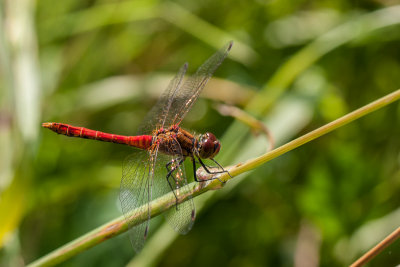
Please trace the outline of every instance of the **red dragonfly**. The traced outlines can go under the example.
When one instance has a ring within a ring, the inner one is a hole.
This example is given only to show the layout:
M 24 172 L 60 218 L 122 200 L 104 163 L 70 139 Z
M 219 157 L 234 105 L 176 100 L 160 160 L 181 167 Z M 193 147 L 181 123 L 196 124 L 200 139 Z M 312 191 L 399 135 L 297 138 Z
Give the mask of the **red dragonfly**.
M 220 173 L 227 172 L 214 159 L 220 150 L 221 145 L 218 139 L 211 133 L 207 133 L 196 136 L 180 127 L 180 123 L 196 101 L 200 93 L 217 68 L 226 57 L 234 42 L 229 42 L 199 67 L 195 74 L 182 83 L 182 81 L 188 67 L 186 62 L 169 84 L 157 103 L 148 114 L 139 128 L 138 135 L 134 136 L 125 136 L 97 131 L 61 123 L 43 123 L 42 126 L 60 134 L 72 137 L 78 137 L 128 145 L 139 149 L 126 159 L 123 165 L 123 171 L 120 190 L 120 200 L 123 213 L 130 228 L 129 235 L 134 249 L 138 253 L 142 248 L 148 233 L 151 212 L 149 202 L 173 190 L 176 200 L 176 207 L 170 209 L 164 213 L 166 219 L 174 230 L 182 234 L 187 233 L 191 228 L 195 219 L 195 208 L 193 200 L 189 197 L 185 202 L 178 202 L 181 188 L 188 184 L 183 163 L 186 158 L 190 158 L 193 164 L 194 180 L 199 181 L 196 176 L 196 165 L 197 161 L 208 173 Z M 132 224 L 131 219 L 147 212 L 147 220 L 138 226 Z M 203 161 L 205 159 L 212 159 L 218 167 L 219 171 L 211 171 Z

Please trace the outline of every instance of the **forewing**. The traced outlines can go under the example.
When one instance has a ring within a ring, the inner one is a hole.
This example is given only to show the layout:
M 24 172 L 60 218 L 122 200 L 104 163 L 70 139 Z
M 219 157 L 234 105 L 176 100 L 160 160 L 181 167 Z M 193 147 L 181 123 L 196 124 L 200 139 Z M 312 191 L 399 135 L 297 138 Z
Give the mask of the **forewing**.
M 141 124 L 138 129 L 138 134 L 150 134 L 154 130 L 156 126 L 163 127 L 166 118 L 170 108 L 175 92 L 180 88 L 182 80 L 186 72 L 188 67 L 186 62 L 179 70 L 175 77 L 171 80 L 168 86 L 164 92 L 163 92 L 155 106 L 150 110 Z
M 226 57 L 232 46 L 233 42 L 230 42 L 227 44 L 213 55 L 204 63 L 200 66 L 194 75 L 187 79 L 184 83 L 174 95 L 169 112 L 166 119 L 165 125 L 179 124 L 182 120 L 186 114 L 191 108 L 196 101 L 200 93 L 212 75 L 218 67 Z
M 160 196 L 165 194 L 171 192 L 171 186 L 174 191 L 177 198 L 181 199 L 186 196 L 188 197 L 186 201 L 173 206 L 168 211 L 164 212 L 164 216 L 173 229 L 179 233 L 184 234 L 188 232 L 191 229 L 195 219 L 195 208 L 193 200 L 187 189 L 185 191 L 183 187 L 187 185 L 187 179 L 183 163 L 184 157 L 175 155 L 173 156 L 167 154 L 159 153 L 157 159 L 157 164 L 155 168 L 154 193 Z M 181 149 L 179 144 L 176 140 L 170 143 L 169 148 L 172 151 L 178 152 L 177 154 L 181 155 Z M 167 177 L 168 170 L 173 170 L 168 182 Z
M 123 168 L 123 172 L 120 190 L 120 197 L 121 207 L 126 221 L 130 229 L 129 232 L 129 236 L 133 247 L 136 252 L 140 252 L 144 244 L 149 225 L 150 208 L 148 204 L 152 200 L 151 189 L 153 178 L 152 168 L 155 166 L 155 154 L 145 150 L 134 150 L 136 151 L 124 161 Z M 144 222 L 139 225 L 134 225 L 132 219 L 144 214 L 147 217 Z

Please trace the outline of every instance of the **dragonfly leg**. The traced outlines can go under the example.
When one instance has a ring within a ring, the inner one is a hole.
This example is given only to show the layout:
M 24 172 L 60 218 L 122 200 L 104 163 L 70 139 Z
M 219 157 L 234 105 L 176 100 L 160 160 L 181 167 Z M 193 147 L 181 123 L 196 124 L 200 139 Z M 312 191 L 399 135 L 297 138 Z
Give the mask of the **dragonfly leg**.
M 177 184 L 177 180 L 175 178 L 172 174 L 179 166 L 183 163 L 184 159 L 181 159 L 176 166 L 170 168 L 171 164 L 175 163 L 173 162 L 175 161 L 171 161 L 166 164 L 166 168 L 168 172 L 166 176 L 166 179 L 176 199 L 176 210 L 178 210 L 178 198 L 176 194 L 174 189 L 173 188 L 169 178 L 172 177 L 174 181 L 175 184 Z
M 197 182 L 199 182 L 198 178 L 197 180 L 196 169 L 196 161 L 193 157 L 192 159 L 193 167 L 194 180 Z
M 229 172 L 230 171 L 225 170 L 220 164 L 213 159 L 212 159 L 218 166 L 218 167 L 222 169 L 221 171 L 211 171 L 209 170 L 207 165 L 202 161 L 200 157 L 198 157 L 198 160 L 199 162 L 207 173 L 211 174 L 228 173 L 229 176 L 232 177 Z M 213 178 L 212 178 L 205 180 L 201 180 L 204 181 L 208 181 L 216 179 L 222 183 L 225 183 L 217 177 Z M 193 159 L 194 172 L 195 180 L 198 182 L 195 169 L 195 163 Z
M 228 173 L 228 175 L 232 178 L 234 178 L 230 175 L 229 171 L 225 170 L 216 160 L 212 158 L 211 160 L 216 164 L 219 165 L 217 166 L 223 170 L 219 173 L 224 173 L 224 172 Z
M 171 176 L 171 175 L 176 168 L 169 168 L 170 166 L 173 162 L 171 161 L 166 164 L 166 168 L 168 172 L 166 176 L 166 179 L 176 199 L 176 203 L 178 200 L 177 195 L 176 195 L 174 190 L 171 184 L 169 179 Z M 174 177 L 173 178 L 176 184 L 176 181 Z
M 218 178 L 213 178 L 205 180 L 198 180 L 196 172 L 196 161 L 193 157 L 192 159 L 193 167 L 194 180 L 197 182 L 208 181 L 212 180 L 217 179 L 222 183 L 224 183 Z M 210 172 L 207 168 L 207 167 L 204 163 L 199 161 L 199 162 L 208 173 L 210 173 Z
M 206 164 L 203 162 L 206 167 L 208 168 L 212 168 L 214 166 L 210 166 Z M 198 160 L 194 161 L 199 164 L 201 164 L 200 161 L 196 161 Z

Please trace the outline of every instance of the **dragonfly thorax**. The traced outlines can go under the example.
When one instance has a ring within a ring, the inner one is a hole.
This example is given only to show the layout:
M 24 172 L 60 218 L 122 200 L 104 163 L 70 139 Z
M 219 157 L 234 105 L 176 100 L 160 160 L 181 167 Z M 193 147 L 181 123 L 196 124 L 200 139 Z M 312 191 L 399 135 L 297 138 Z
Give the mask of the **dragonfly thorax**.
M 207 132 L 199 137 L 197 144 L 197 150 L 199 157 L 205 159 L 210 158 L 214 158 L 218 153 L 220 149 L 221 145 L 219 141 L 215 136 L 214 134 Z

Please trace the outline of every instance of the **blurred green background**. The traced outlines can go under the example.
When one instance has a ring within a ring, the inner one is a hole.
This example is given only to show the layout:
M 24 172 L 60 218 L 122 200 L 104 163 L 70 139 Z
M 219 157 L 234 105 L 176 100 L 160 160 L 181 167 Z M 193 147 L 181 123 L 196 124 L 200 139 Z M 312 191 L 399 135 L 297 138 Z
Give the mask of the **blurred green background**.
M 279 145 L 318 127 L 399 88 L 400 82 L 400 6 L 391 0 L 359 1 L 209 1 L 97 1 L 79 0 L 51 1 L 1 0 L 0 77 L 0 266 L 23 266 L 120 215 L 118 195 L 122 161 L 132 151 L 129 147 L 61 136 L 41 128 L 41 123 L 49 121 L 62 122 L 113 133 L 132 135 L 181 64 L 188 61 L 190 74 L 213 53 L 231 39 L 235 42 L 229 58 L 223 63 L 182 125 L 196 132 L 213 131 L 222 141 L 222 150 L 217 160 L 226 166 L 263 154 L 267 145 L 265 135 L 253 136 L 246 126 L 215 111 L 215 103 L 227 103 L 245 109 L 267 124 Z M 350 263 L 400 225 L 400 154 L 400 105 L 395 103 L 301 147 L 233 180 L 221 190 L 209 192 L 196 199 L 198 214 L 194 227 L 187 235 L 175 237 L 172 229 L 164 226 L 162 216 L 157 219 L 143 253 L 135 256 L 126 234 L 111 239 L 65 262 L 60 266 L 124 266 L 128 264 L 166 266 L 342 266 Z M 400 245 L 398 241 L 381 253 L 369 266 L 393 266 L 400 263 Z

